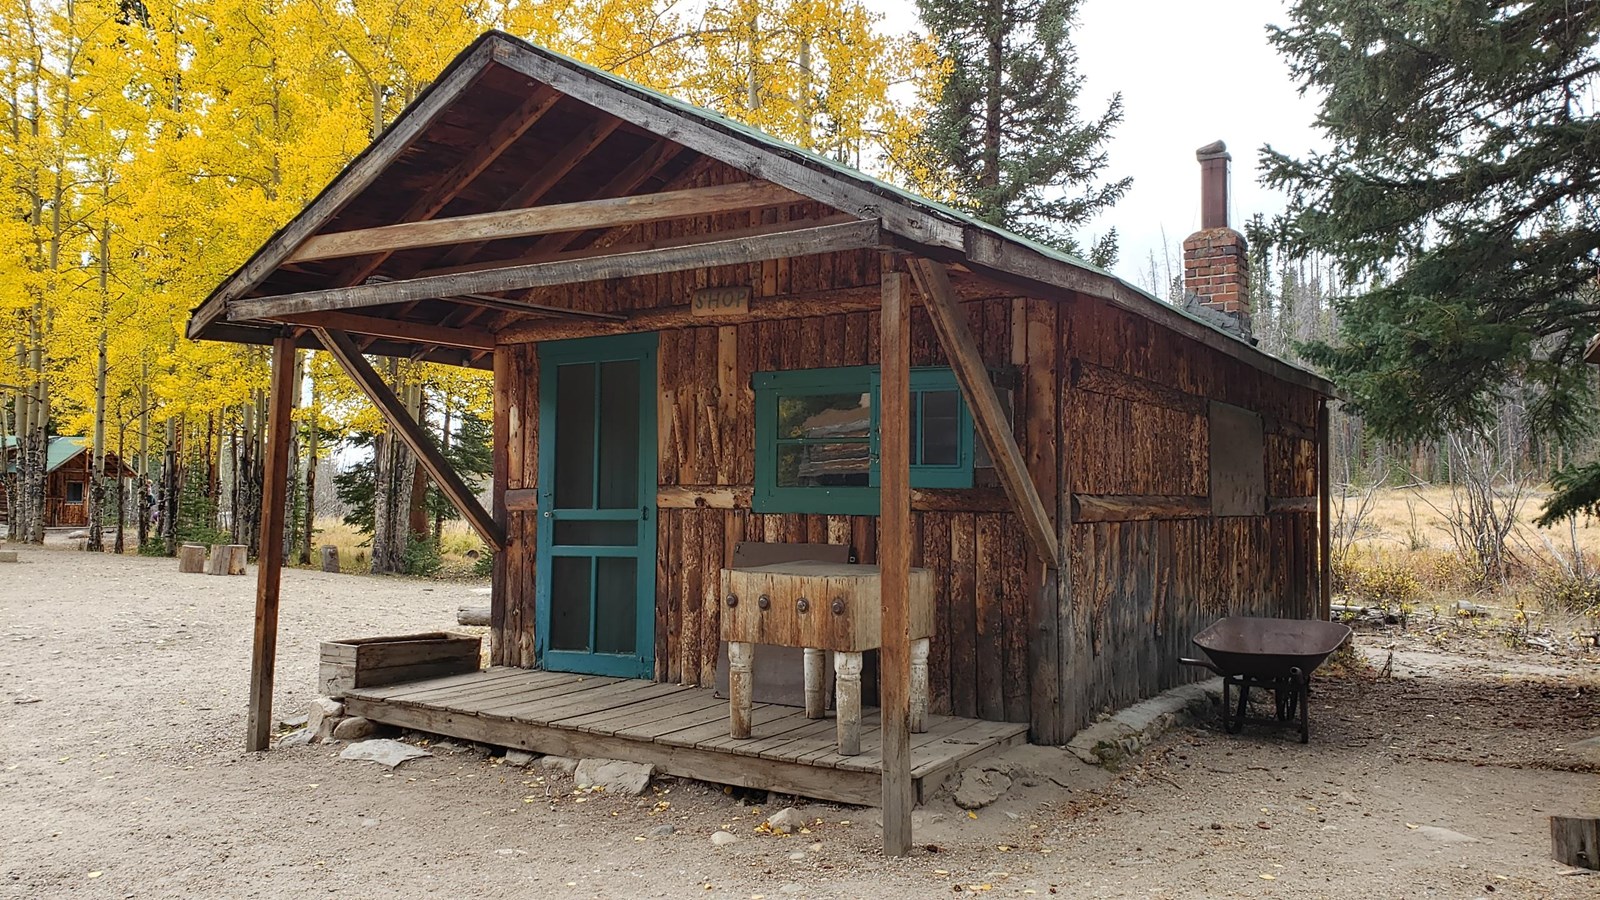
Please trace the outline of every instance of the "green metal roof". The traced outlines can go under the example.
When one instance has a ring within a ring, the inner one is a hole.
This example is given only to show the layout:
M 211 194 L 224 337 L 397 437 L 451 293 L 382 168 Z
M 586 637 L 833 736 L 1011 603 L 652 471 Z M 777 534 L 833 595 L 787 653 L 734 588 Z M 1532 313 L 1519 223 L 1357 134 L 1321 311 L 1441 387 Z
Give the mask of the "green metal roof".
M 49 439 L 47 450 L 46 471 L 51 473 L 88 448 L 88 439 L 84 436 L 57 436 Z M 8 464 L 6 470 L 9 474 L 17 470 L 15 462 L 9 459 L 9 453 L 16 445 L 16 438 L 7 436 L 4 440 L 4 447 L 8 452 Z

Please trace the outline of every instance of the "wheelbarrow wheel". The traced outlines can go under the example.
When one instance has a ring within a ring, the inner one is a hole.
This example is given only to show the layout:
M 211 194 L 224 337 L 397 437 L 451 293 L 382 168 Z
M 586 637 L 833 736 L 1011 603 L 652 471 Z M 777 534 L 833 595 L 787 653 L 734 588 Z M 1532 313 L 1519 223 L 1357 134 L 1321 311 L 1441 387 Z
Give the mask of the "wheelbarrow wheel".
M 1292 672 L 1296 686 L 1296 700 L 1299 707 L 1300 723 L 1300 743 L 1309 744 L 1309 677 L 1296 667 Z

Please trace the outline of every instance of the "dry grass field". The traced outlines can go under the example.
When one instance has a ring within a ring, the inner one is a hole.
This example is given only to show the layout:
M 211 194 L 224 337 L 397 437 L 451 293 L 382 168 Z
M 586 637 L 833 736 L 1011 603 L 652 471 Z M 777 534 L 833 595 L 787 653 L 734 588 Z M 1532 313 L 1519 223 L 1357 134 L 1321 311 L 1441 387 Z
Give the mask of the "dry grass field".
M 1344 500 L 1344 521 L 1356 523 L 1343 554 L 1335 542 L 1335 603 L 1379 607 L 1405 615 L 1436 619 L 1462 619 L 1464 610 L 1487 613 L 1488 625 L 1509 625 L 1508 641 L 1529 638 L 1579 643 L 1600 629 L 1600 520 L 1585 517 L 1544 530 L 1532 525 L 1549 493 L 1543 488 L 1529 488 L 1518 498 L 1499 495 L 1503 513 L 1515 513 L 1505 541 L 1505 567 L 1501 577 L 1485 577 L 1469 537 L 1451 523 L 1461 514 L 1450 486 L 1386 488 Z M 1341 510 L 1336 500 L 1334 510 L 1337 530 Z

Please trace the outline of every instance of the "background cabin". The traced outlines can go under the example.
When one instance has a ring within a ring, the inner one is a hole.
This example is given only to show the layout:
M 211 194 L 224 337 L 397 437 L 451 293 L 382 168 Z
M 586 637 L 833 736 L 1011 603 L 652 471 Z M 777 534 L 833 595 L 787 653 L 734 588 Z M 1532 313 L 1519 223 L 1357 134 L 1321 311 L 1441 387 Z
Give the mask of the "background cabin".
M 93 455 L 86 436 L 57 436 L 49 439 L 46 456 L 47 473 L 45 507 L 45 527 L 79 527 L 88 525 L 88 499 L 93 469 Z M 0 487 L 0 519 L 9 519 L 11 498 L 17 466 L 16 438 L 6 438 L 4 448 L 7 479 Z M 104 477 L 115 480 L 134 478 L 136 473 L 121 462 L 114 452 L 106 451 Z
M 1058 744 L 1095 715 L 1194 677 L 1176 664 L 1193 633 L 1223 614 L 1314 616 L 1326 605 L 1326 403 L 1331 384 L 1259 350 L 1249 339 L 1244 239 L 1226 225 L 1226 151 L 1203 149 L 1206 220 L 1186 245 L 1188 308 L 1170 306 L 1086 264 L 729 121 L 501 34 L 478 40 L 345 172 L 193 313 L 192 338 L 274 343 L 276 421 L 286 421 L 293 348 L 323 347 L 356 379 L 497 554 L 491 632 L 493 664 L 693 685 L 711 685 L 721 649 L 719 575 L 741 543 L 838 545 L 858 562 L 931 568 L 937 585 L 930 688 L 934 713 L 1028 724 L 1034 740 Z M 396 354 L 494 371 L 494 509 L 485 510 L 460 486 L 364 356 Z M 253 746 L 263 747 L 271 684 L 270 629 L 276 610 L 272 465 L 269 461 L 252 719 Z M 905 653 L 885 641 L 884 781 L 891 783 L 890 702 L 904 704 Z

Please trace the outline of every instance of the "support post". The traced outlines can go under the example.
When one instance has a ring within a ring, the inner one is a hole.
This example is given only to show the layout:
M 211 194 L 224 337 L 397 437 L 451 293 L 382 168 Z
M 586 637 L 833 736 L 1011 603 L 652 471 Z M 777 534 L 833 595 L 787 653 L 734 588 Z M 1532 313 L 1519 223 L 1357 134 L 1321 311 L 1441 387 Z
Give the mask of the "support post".
M 295 345 L 293 335 L 275 337 L 272 345 L 270 397 L 262 491 L 257 585 L 246 745 L 248 751 L 267 750 L 270 739 L 281 573 L 284 556 L 285 507 L 290 443 Z
M 910 452 L 910 341 L 909 278 L 885 264 L 881 287 L 880 527 L 879 556 L 881 596 L 880 670 L 884 853 L 889 856 L 908 855 L 912 841 L 913 788 L 910 761 L 910 705 L 911 653 L 909 630 L 909 573 L 912 556 L 911 541 L 909 466 Z
M 1331 532 L 1330 415 L 1326 399 L 1320 399 L 1318 405 L 1317 421 L 1319 522 L 1318 529 L 1318 618 L 1328 620 L 1331 612 Z
M 837 752 L 842 756 L 860 755 L 860 733 L 863 656 L 860 652 L 835 651 L 834 656 L 835 676 L 836 738 Z
M 826 662 L 826 656 L 824 650 L 808 647 L 803 650 L 804 697 L 807 719 L 824 719 L 826 706 L 824 692 L 824 666 Z
M 748 642 L 728 641 L 729 667 L 730 737 L 737 739 L 748 739 L 751 735 L 753 684 L 752 670 L 755 644 Z

